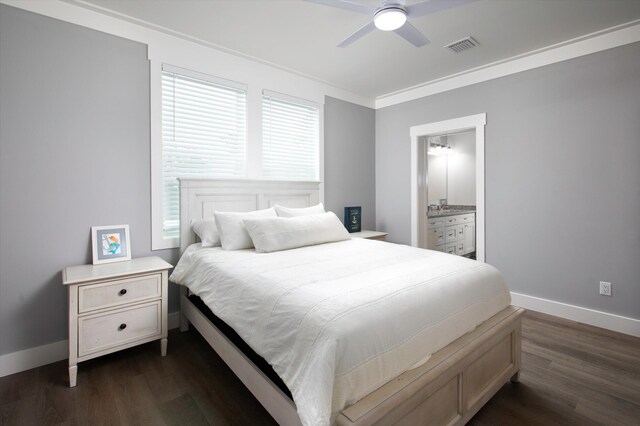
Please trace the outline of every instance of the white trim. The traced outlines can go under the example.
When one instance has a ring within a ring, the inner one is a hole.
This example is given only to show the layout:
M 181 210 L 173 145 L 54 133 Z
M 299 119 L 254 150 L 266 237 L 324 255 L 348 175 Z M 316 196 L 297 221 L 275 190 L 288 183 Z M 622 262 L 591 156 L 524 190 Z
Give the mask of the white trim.
M 246 101 L 245 116 L 245 168 L 243 177 L 252 176 L 260 176 L 262 165 L 262 141 L 261 137 L 251 137 L 250 132 L 254 132 L 256 128 L 261 129 L 261 123 L 254 120 L 250 121 L 252 115 L 258 115 L 257 110 L 251 110 L 249 85 L 217 76 L 188 69 L 161 62 L 159 68 L 153 68 L 158 66 L 158 61 L 150 60 L 150 92 L 151 112 L 150 116 L 151 152 L 151 220 L 152 250 L 170 249 L 179 247 L 179 236 L 168 238 L 164 236 L 163 202 L 163 194 L 164 188 L 162 154 L 163 149 L 162 130 L 162 74 L 167 72 L 194 78 L 220 86 L 244 92 Z M 259 159 L 252 151 L 259 147 Z M 252 166 L 258 168 L 258 171 L 248 168 Z M 251 94 L 257 91 L 252 89 Z
M 359 95 L 305 75 L 234 52 L 192 37 L 149 25 L 122 15 L 116 15 L 102 8 L 78 1 L 71 4 L 63 1 L 15 0 L 0 0 L 0 3 L 145 44 L 150 65 L 150 128 L 151 150 L 151 250 L 165 249 L 179 247 L 179 238 L 164 238 L 162 230 L 162 177 L 161 74 L 162 64 L 168 64 L 229 80 L 247 84 L 247 178 L 262 178 L 262 160 L 261 139 L 262 131 L 261 98 L 263 89 L 294 95 L 298 98 L 312 100 L 323 106 L 326 95 L 371 108 L 375 107 L 373 98 Z M 319 152 L 320 168 L 320 179 L 324 179 L 324 108 L 320 108 L 320 148 Z M 320 184 L 320 201 L 324 200 L 324 184 Z
M 573 305 L 519 293 L 511 292 L 512 304 L 527 309 L 598 327 L 622 333 L 633 336 L 640 337 L 640 320 Z
M 69 353 L 68 340 L 62 340 L 56 342 L 32 348 L 22 350 L 2 355 L 0 355 L 0 377 L 3 377 L 63 360 L 68 358 Z M 176 311 L 168 314 L 168 329 L 179 328 L 179 322 L 180 312 Z
M 512 304 L 518 306 L 535 311 L 587 324 L 630 335 L 640 337 L 640 320 L 608 313 L 518 293 L 511 292 Z M 3 355 L 0 355 L 0 377 L 3 377 L 62 360 L 68 359 L 68 340 L 64 340 Z M 168 329 L 174 329 L 179 327 L 180 311 L 168 313 Z
M 376 97 L 375 104 L 375 109 L 379 109 L 459 88 L 525 71 L 609 49 L 640 41 L 640 19 L 553 45 L 468 70 L 397 91 Z
M 152 250 L 168 249 L 177 247 L 179 244 L 179 237 L 168 238 L 164 238 L 163 225 L 163 211 L 162 206 L 163 194 L 162 175 L 163 171 L 162 162 L 162 60 L 151 59 L 149 64 L 150 70 L 150 142 L 151 180 L 151 246 Z
M 247 69 L 238 72 L 238 68 L 246 68 L 248 64 L 252 74 L 259 75 L 258 79 L 264 81 L 272 80 L 271 88 L 285 93 L 306 92 L 317 92 L 363 106 L 374 108 L 374 101 L 372 97 L 360 95 L 313 76 L 266 61 L 175 31 L 134 18 L 79 0 L 62 1 L 58 0 L 43 1 L 39 0 L 0 0 L 0 3 L 131 40 L 148 45 L 149 59 L 171 52 L 178 56 L 192 56 L 196 62 L 217 62 L 219 67 L 226 70 L 226 76 L 215 71 L 211 74 L 232 80 L 249 81 L 243 76 L 247 74 Z M 200 70 L 204 67 L 186 67 Z M 163 62 L 174 63 L 182 63 L 170 60 Z M 304 93 L 303 98 L 311 98 Z M 208 59 L 206 53 L 210 54 Z
M 223 56 L 234 63 L 230 71 L 235 70 L 237 63 L 253 62 L 256 66 L 263 67 L 271 73 L 288 74 L 290 78 L 283 77 L 279 79 L 279 84 L 289 87 L 299 87 L 301 80 L 306 82 L 305 86 L 316 86 L 327 95 L 370 108 L 378 109 L 490 80 L 597 52 L 640 41 L 640 20 L 636 20 L 559 43 L 414 86 L 372 98 L 360 95 L 334 85 L 330 82 L 243 54 L 203 40 L 140 20 L 79 0 L 73 0 L 73 4 L 62 1 L 16 0 L 0 0 L 0 3 L 143 43 L 148 44 L 149 59 L 153 60 L 157 52 L 168 46 L 179 49 L 186 47 L 185 54 L 193 54 L 196 46 Z
M 479 114 L 410 127 L 411 148 L 411 245 L 417 247 L 419 240 L 419 199 L 418 170 L 419 152 L 418 145 L 420 136 L 450 133 L 470 129 L 475 129 L 476 138 L 476 259 L 485 262 L 485 197 L 484 188 L 485 176 L 484 157 L 486 113 Z
M 273 98 L 292 103 L 306 106 L 314 108 L 321 109 L 324 104 L 324 102 L 321 103 L 310 100 L 305 99 L 274 91 L 266 89 L 262 89 L 262 96 L 264 97 Z
M 170 73 L 177 74 L 208 82 L 220 86 L 241 90 L 246 92 L 248 88 L 247 84 L 231 80 L 220 78 L 216 76 L 203 73 L 164 63 L 162 65 L 162 71 Z
M 41 366 L 68 358 L 68 341 L 65 340 L 6 354 L 0 356 L 0 377 L 2 377 Z
M 325 204 L 324 191 L 324 167 L 325 169 L 324 155 L 324 101 L 319 109 L 319 184 L 318 191 L 319 189 L 318 200 L 319 202 Z

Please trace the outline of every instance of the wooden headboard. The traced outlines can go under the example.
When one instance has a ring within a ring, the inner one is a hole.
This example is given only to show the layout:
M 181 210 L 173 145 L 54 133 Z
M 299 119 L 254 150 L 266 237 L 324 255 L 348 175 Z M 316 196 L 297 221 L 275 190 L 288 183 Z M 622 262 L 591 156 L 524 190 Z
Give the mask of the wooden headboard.
M 276 204 L 296 208 L 312 206 L 320 202 L 320 182 L 314 181 L 281 181 L 238 179 L 179 179 L 180 185 L 180 254 L 190 245 L 196 242 L 196 236 L 190 226 L 193 220 L 213 216 L 214 211 L 229 211 L 240 212 L 251 211 L 269 208 Z

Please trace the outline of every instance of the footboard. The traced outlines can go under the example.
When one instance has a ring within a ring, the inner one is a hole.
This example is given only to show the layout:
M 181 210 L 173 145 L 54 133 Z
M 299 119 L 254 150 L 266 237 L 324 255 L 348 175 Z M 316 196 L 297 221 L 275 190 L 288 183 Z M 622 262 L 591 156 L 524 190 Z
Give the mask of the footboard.
M 516 377 L 520 369 L 521 326 L 520 319 L 525 310 L 510 306 L 468 333 L 434 354 L 423 366 L 406 372 L 346 409 L 338 416 L 337 424 L 342 426 L 353 425 L 391 424 L 410 425 L 456 425 L 466 423 L 503 385 L 509 378 Z

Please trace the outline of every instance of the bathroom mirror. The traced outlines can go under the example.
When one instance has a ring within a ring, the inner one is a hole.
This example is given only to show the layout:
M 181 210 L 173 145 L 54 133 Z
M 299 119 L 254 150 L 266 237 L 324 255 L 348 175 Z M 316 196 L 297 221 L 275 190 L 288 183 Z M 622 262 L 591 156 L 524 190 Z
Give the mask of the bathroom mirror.
M 476 198 L 476 176 L 475 135 L 473 131 L 467 131 L 452 134 L 437 136 L 425 136 L 427 151 L 426 155 L 427 163 L 426 177 L 427 185 L 427 197 L 428 205 L 439 206 L 442 200 L 446 200 L 446 206 L 474 206 Z

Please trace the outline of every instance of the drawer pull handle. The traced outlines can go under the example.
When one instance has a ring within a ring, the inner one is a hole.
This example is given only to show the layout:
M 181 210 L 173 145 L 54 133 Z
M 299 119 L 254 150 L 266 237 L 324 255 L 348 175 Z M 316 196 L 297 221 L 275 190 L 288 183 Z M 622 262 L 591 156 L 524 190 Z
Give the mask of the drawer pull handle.
M 124 323 L 122 323 L 118 328 L 119 331 L 123 330 L 128 326 Z
M 127 291 L 126 289 L 122 289 L 119 291 L 119 295 L 124 295 L 128 292 Z

